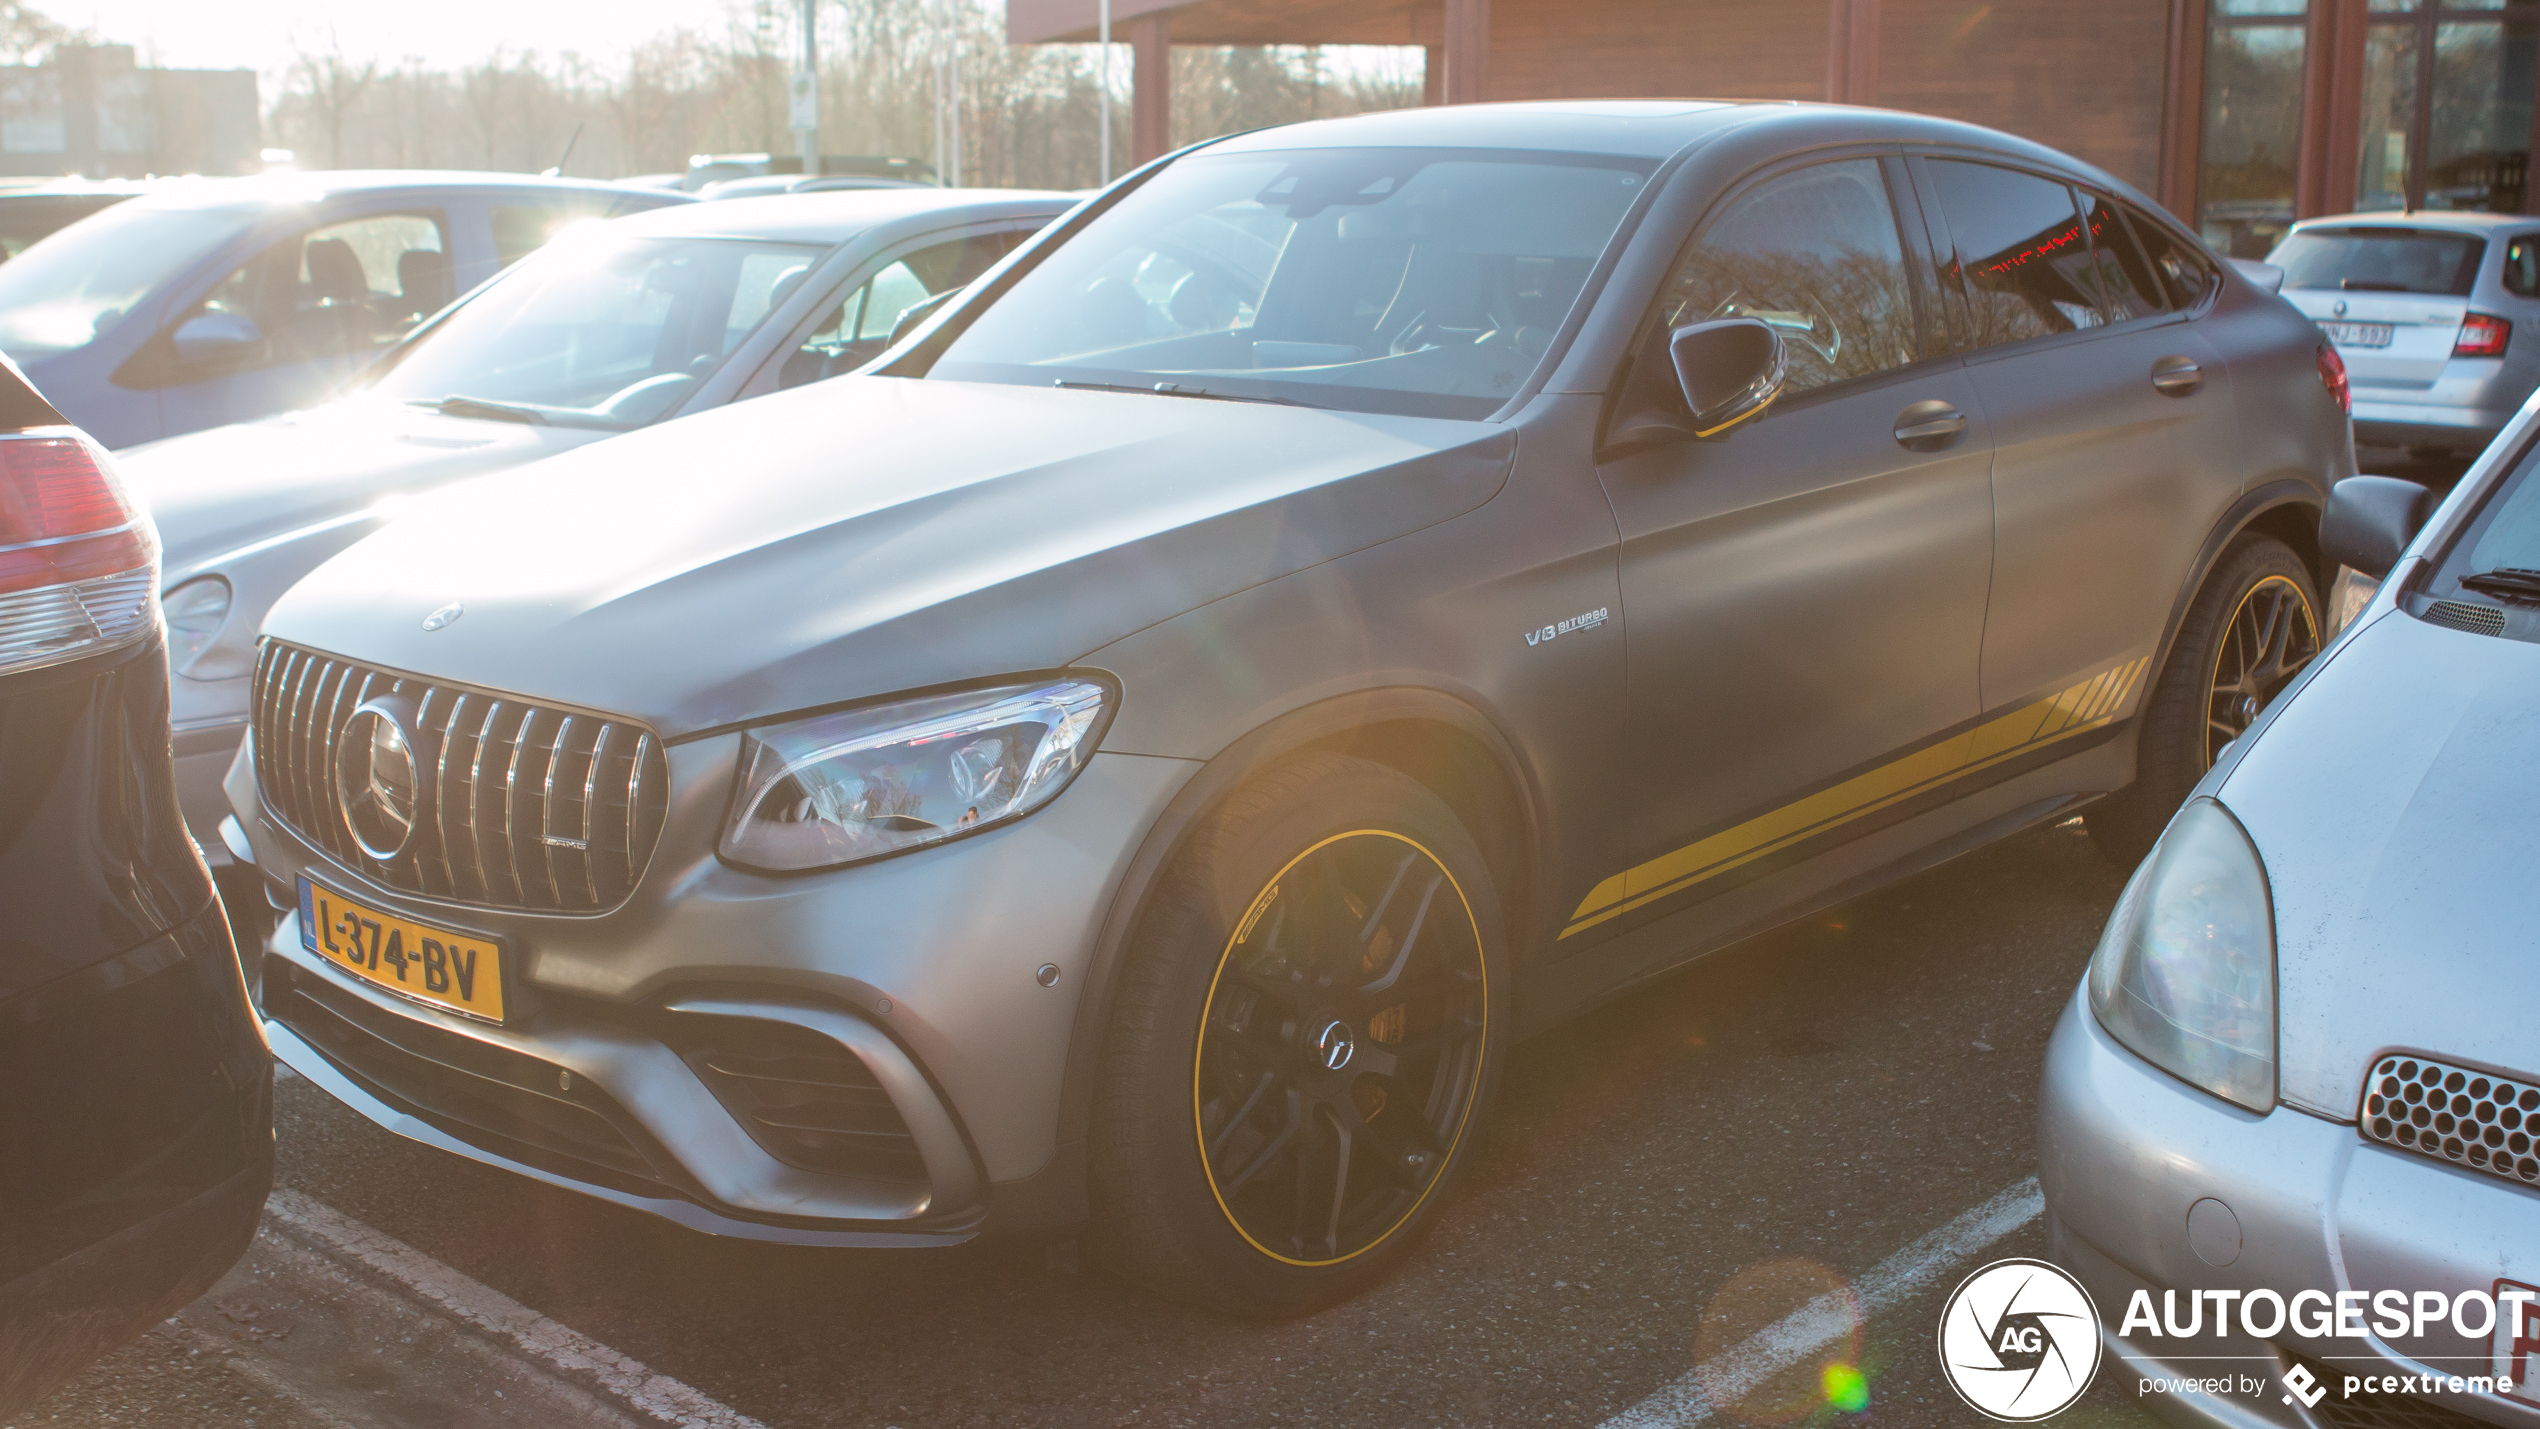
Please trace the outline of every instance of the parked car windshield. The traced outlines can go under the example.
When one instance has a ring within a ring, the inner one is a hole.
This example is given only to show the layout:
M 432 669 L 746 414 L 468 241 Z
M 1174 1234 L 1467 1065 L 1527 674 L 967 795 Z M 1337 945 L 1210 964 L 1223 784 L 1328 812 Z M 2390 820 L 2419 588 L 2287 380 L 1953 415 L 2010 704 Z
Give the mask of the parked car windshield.
M 2444 231 L 2375 226 L 2371 227 L 2307 229 L 2290 235 L 2266 260 L 2285 269 L 2288 288 L 2378 291 L 2465 296 L 2470 292 L 2486 243 L 2474 236 Z
M 82 347 L 168 281 L 236 237 L 252 216 L 252 211 L 120 204 L 88 217 L 32 245 L 0 267 L 0 350 L 21 357 Z
M 1200 154 L 1166 168 L 1049 254 L 950 343 L 929 375 L 952 380 L 1128 387 L 1413 415 L 1483 417 L 1513 395 L 1532 373 L 1652 169 L 1646 161 L 1611 156 L 1500 151 L 1372 148 Z
M 374 393 L 467 415 L 621 429 L 644 425 L 676 409 L 768 315 L 794 294 L 824 252 L 819 247 L 724 238 L 637 238 L 597 232 L 568 235 L 530 258 L 393 355 L 373 384 Z

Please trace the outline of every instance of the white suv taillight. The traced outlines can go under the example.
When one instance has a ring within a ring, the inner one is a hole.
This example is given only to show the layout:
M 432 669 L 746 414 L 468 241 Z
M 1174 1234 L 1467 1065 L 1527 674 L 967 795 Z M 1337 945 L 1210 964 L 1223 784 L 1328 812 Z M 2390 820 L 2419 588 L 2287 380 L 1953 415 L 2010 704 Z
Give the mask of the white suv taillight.
M 143 639 L 156 627 L 157 544 L 154 532 L 128 500 L 103 449 L 72 428 L 39 428 L 0 434 L 0 675 L 93 655 Z

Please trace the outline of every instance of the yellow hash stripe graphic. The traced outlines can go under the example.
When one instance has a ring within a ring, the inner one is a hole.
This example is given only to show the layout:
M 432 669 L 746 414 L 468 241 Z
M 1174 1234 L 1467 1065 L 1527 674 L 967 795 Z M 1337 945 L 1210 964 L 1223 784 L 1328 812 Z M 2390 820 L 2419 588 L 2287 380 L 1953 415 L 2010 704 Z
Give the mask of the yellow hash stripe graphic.
M 1580 904 L 1563 938 L 1866 815 L 2036 749 L 2110 723 L 2129 709 L 2149 662 L 2144 656 L 1952 737 L 1601 881 Z

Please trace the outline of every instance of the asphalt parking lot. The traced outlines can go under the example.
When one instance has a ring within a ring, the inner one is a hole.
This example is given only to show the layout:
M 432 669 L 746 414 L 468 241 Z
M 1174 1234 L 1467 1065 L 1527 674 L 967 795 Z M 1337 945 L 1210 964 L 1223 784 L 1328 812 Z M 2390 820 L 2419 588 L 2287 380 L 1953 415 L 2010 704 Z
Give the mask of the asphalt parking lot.
M 1727 953 L 1519 1048 L 1477 1173 L 1407 1272 L 1354 1303 L 1280 1327 L 1231 1324 L 1152 1301 L 1048 1252 L 986 1247 L 888 1254 L 803 1252 L 720 1242 L 419 1148 L 370 1127 L 300 1080 L 280 1088 L 281 1182 L 293 1204 L 329 1207 L 708 1398 L 765 1426 L 1601 1425 L 1650 1401 L 1634 1421 L 1950 1425 L 1977 1422 L 1939 1376 L 1932 1337 L 1946 1292 L 1975 1264 L 2045 1249 L 2036 1218 L 1883 1300 L 1863 1286 L 1926 1234 L 2015 1189 L 2032 1174 L 2033 1102 L 2044 1042 L 2122 882 L 2075 825 L 2032 833 Z M 643 1423 L 539 1379 L 425 1306 L 355 1304 L 361 1269 L 323 1263 L 280 1226 L 205 1300 L 17 1421 L 19 1425 Z M 1777 1373 L 1744 1375 L 1736 1402 L 1668 1391 L 1764 1326 L 1841 1285 L 1869 1299 L 1867 1322 L 1832 1350 Z M 2107 1367 L 2071 1425 L 2149 1424 Z M 1827 1403 L 1820 1371 L 1830 1354 L 1860 1370 L 1867 1401 L 1851 1412 Z

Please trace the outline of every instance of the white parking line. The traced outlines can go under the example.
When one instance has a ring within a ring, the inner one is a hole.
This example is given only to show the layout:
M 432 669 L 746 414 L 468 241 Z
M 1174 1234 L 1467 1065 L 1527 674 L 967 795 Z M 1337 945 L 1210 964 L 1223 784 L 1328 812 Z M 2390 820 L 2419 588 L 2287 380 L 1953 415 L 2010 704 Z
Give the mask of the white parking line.
M 1853 1286 L 1853 1304 L 1836 1295 L 1819 1297 L 1604 1423 L 1599 1429 L 1656 1429 L 1703 1424 L 1713 1416 L 1715 1401 L 1734 1405 L 1765 1382 L 1847 1335 L 1855 1322 L 1895 1307 L 1989 1246 L 2040 1217 L 2044 1204 L 2037 1180 L 2033 1176 L 2011 1186 L 1979 1206 L 1907 1246 L 1862 1276 Z
M 291 1189 L 277 1189 L 267 1203 L 267 1214 L 292 1231 L 392 1279 L 432 1307 L 505 1340 L 531 1358 L 575 1378 L 594 1381 L 604 1393 L 677 1429 L 765 1429 L 764 1425 L 677 1380 L 554 1321 L 389 1236 Z

